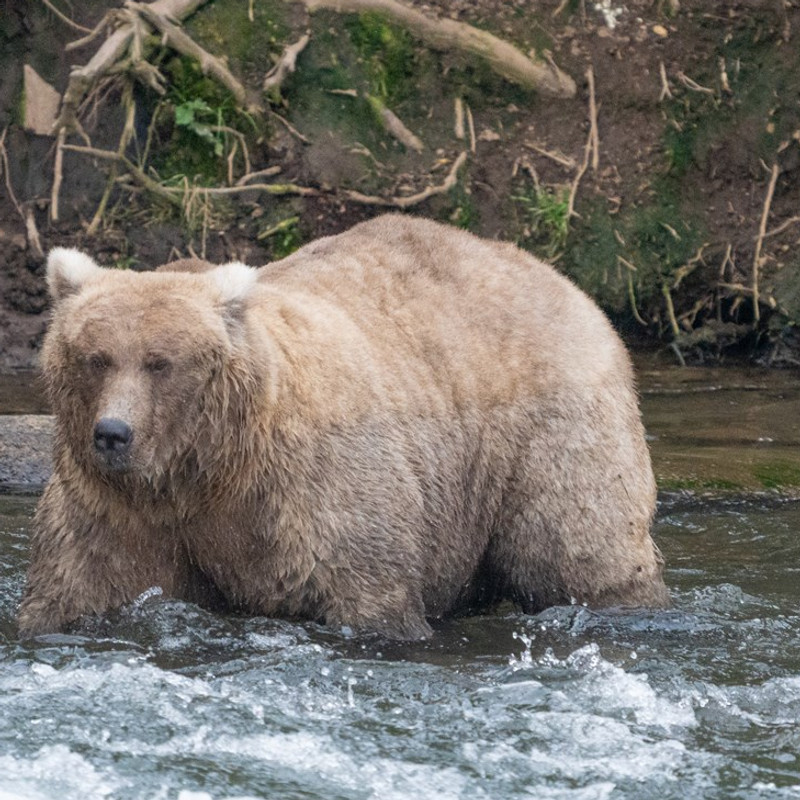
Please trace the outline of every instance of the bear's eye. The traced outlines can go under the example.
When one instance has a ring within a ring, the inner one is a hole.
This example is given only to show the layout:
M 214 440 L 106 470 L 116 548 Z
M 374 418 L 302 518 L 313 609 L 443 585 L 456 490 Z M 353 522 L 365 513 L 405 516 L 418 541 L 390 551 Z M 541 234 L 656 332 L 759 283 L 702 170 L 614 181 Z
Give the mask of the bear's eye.
M 104 354 L 91 354 L 86 360 L 86 364 L 91 371 L 97 373 L 103 372 L 109 366 L 109 360 Z
M 167 372 L 171 366 L 171 362 L 166 357 L 162 356 L 152 355 L 147 358 L 145 362 L 145 369 L 149 372 L 155 374 L 159 374 Z

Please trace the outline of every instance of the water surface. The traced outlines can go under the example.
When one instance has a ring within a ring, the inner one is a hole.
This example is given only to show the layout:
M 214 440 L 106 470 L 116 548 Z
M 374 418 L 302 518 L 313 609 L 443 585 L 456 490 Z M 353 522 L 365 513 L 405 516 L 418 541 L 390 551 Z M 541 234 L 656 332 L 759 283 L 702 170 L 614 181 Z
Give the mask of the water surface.
M 318 800 L 493 799 L 800 798 L 800 502 L 791 501 L 800 422 L 800 391 L 792 374 L 651 370 L 642 382 L 645 419 L 661 484 L 694 489 L 662 495 L 655 536 L 666 558 L 674 605 L 670 610 L 611 613 L 566 606 L 528 618 L 507 607 L 486 615 L 439 624 L 431 642 L 403 646 L 310 625 L 208 614 L 193 606 L 157 597 L 102 620 L 89 621 L 74 635 L 19 642 L 13 622 L 27 559 L 27 529 L 36 498 L 0 496 L 0 799 L 145 798 L 200 800 L 247 797 Z
M 81 635 L 47 637 L 23 644 L 15 639 L 13 617 L 22 582 L 31 498 L 0 497 L 0 798 L 233 798 L 505 798 L 747 798 L 800 796 L 800 539 L 800 504 L 771 499 L 723 501 L 671 500 L 662 506 L 655 534 L 669 564 L 667 579 L 676 600 L 672 610 L 619 614 L 568 606 L 527 618 L 510 610 L 439 625 L 431 643 L 404 646 L 308 625 L 209 614 L 187 604 L 155 599 L 86 625 Z

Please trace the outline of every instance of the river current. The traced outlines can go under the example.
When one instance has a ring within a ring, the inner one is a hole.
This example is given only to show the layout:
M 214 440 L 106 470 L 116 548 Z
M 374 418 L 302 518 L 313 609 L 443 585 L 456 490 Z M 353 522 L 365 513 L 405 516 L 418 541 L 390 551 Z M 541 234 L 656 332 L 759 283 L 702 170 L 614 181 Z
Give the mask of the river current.
M 27 560 L 29 522 L 36 497 L 0 496 L 0 800 L 93 800 L 98 798 L 185 800 L 264 798 L 287 800 L 472 800 L 650 798 L 800 798 L 800 504 L 775 491 L 704 494 L 679 491 L 662 493 L 654 535 L 667 560 L 666 579 L 675 603 L 669 610 L 623 613 L 597 612 L 578 606 L 555 608 L 530 618 L 504 606 L 493 614 L 439 623 L 429 643 L 397 644 L 313 625 L 211 614 L 190 605 L 154 596 L 102 620 L 88 622 L 74 634 L 19 641 L 13 623 Z M 764 437 L 789 452 L 785 442 L 758 429 L 751 447 L 764 449 Z M 717 396 L 717 407 L 729 406 L 738 395 Z M 646 415 L 657 416 L 653 398 L 645 396 Z M 707 430 L 697 448 L 710 446 Z M 666 446 L 656 433 L 654 451 Z M 655 425 L 667 439 L 668 425 Z

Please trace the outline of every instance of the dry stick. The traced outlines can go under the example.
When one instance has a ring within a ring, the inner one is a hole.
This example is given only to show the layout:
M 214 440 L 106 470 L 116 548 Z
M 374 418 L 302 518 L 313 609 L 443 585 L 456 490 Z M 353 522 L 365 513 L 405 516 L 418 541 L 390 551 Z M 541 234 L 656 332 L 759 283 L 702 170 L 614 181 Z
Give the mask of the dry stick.
M 51 0 L 42 0 L 45 6 L 57 16 L 63 22 L 74 29 L 84 33 L 89 33 L 90 29 L 83 26 L 75 22 L 64 14 L 49 1 Z
M 551 63 L 531 60 L 515 47 L 487 32 L 448 18 L 434 19 L 397 0 L 302 0 L 310 13 L 323 8 L 342 13 L 354 13 L 375 12 L 383 14 L 421 39 L 434 49 L 446 51 L 457 50 L 481 57 L 499 74 L 509 80 L 526 87 L 536 89 L 547 95 L 564 98 L 572 98 L 576 92 L 576 86 L 572 78 Z
M 574 206 L 579 184 L 590 163 L 590 158 L 593 151 L 594 143 L 594 132 L 590 125 L 590 129 L 584 149 L 584 157 L 571 186 L 568 203 L 567 218 L 568 220 L 575 215 Z M 590 96 L 590 117 L 591 115 L 591 106 L 592 102 Z
M 768 238 L 783 232 L 791 226 L 800 222 L 800 216 L 795 216 L 786 220 L 775 228 L 765 233 L 762 238 Z
M 104 27 L 109 24 L 115 12 L 108 12 L 87 35 L 79 39 L 69 43 L 64 48 L 65 52 L 81 48 L 95 40 L 101 33 Z
M 713 95 L 715 94 L 714 90 L 700 85 L 680 71 L 679 70 L 677 77 L 684 86 L 692 91 Z
M 420 153 L 424 150 L 424 144 L 414 133 L 409 130 L 399 117 L 376 96 L 364 93 L 364 97 L 386 131 L 407 148 Z
M 277 99 L 280 93 L 280 89 L 285 78 L 296 70 L 296 60 L 310 41 L 310 34 L 305 34 L 295 43 L 287 46 L 275 64 L 265 77 L 263 83 L 263 90 Z
M 104 160 L 121 164 L 128 170 L 132 177 L 146 189 L 161 197 L 174 205 L 182 207 L 181 199 L 175 194 L 181 190 L 171 190 L 151 178 L 142 170 L 131 162 L 122 154 L 112 151 L 107 151 L 91 147 L 63 144 L 60 149 L 84 154 Z
M 470 106 L 467 104 L 466 109 L 467 120 L 470 137 L 470 152 L 474 154 L 476 153 L 476 138 L 474 121 Z
M 249 172 L 238 179 L 235 184 L 237 186 L 243 186 L 247 185 L 248 181 L 255 179 L 257 177 L 271 177 L 278 174 L 282 171 L 282 167 L 278 165 L 273 166 L 254 172 Z
M 599 165 L 599 140 L 597 118 L 597 108 L 595 94 L 595 86 L 593 69 L 590 64 L 586 72 L 589 94 L 590 137 L 592 149 L 591 163 L 592 171 L 596 173 Z
M 673 98 L 663 61 L 659 61 L 659 69 L 662 87 L 658 102 L 662 102 L 665 98 L 672 99 Z
M 133 99 L 132 86 L 128 84 L 124 93 L 123 102 L 126 108 L 126 118 L 117 151 L 119 155 L 123 156 L 134 133 L 134 125 L 136 109 L 136 105 Z M 96 233 L 104 215 L 117 176 L 116 163 L 111 169 L 104 192 L 94 216 L 87 230 L 87 235 L 92 236 Z
M 455 115 L 454 130 L 454 134 L 458 140 L 462 140 L 465 138 L 464 115 L 464 104 L 461 97 L 456 97 L 454 101 L 454 111 Z
M 760 321 L 759 299 L 759 274 L 761 259 L 761 252 L 769 213 L 778 177 L 780 173 L 780 168 L 776 161 L 772 167 L 767 192 L 762 211 L 758 236 L 756 242 L 752 271 L 752 283 L 753 303 L 754 325 Z
M 184 55 L 194 59 L 198 62 L 204 75 L 210 74 L 226 87 L 234 97 L 238 105 L 245 107 L 254 112 L 261 110 L 259 104 L 254 101 L 248 101 L 246 90 L 239 80 L 234 77 L 223 61 L 209 53 L 197 44 L 192 38 L 176 25 L 171 22 L 162 14 L 155 12 L 151 6 L 128 1 L 127 6 L 136 12 L 144 19 L 163 34 L 163 43 Z
M 535 143 L 527 141 L 523 144 L 527 147 L 561 165 L 569 169 L 573 169 L 576 167 L 576 163 L 573 158 L 566 156 L 562 153 L 548 150 Z
M 8 195 L 18 213 L 23 216 L 22 208 L 16 197 L 11 181 L 8 155 L 5 143 L 8 127 L 7 125 L 0 136 L 0 163 L 2 163 L 4 179 Z
M 458 172 L 467 159 L 467 152 L 462 152 L 452 166 L 444 182 L 439 185 L 429 187 L 419 193 L 405 197 L 394 197 L 388 198 L 364 195 L 358 192 L 349 190 L 342 192 L 343 196 L 350 201 L 363 204 L 405 209 L 418 204 L 431 197 L 445 193 L 455 186 Z
M 667 314 L 669 320 L 673 335 L 677 339 L 680 334 L 680 328 L 676 318 L 673 301 L 672 299 L 670 290 L 667 283 L 662 283 L 662 293 L 665 299 Z

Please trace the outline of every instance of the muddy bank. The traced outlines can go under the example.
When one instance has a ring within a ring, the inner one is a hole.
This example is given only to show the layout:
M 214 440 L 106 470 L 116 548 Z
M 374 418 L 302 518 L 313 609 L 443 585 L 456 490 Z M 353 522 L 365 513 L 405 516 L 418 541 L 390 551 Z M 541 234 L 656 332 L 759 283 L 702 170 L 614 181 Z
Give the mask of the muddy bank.
M 337 232 L 386 208 L 363 197 L 405 201 L 444 184 L 461 153 L 468 155 L 452 186 L 410 206 L 408 212 L 445 220 L 489 237 L 512 240 L 555 263 L 598 300 L 631 341 L 669 346 L 689 360 L 720 360 L 733 350 L 779 364 L 800 363 L 795 331 L 800 315 L 797 179 L 800 162 L 800 9 L 797 4 L 742 0 L 715 11 L 699 0 L 609 4 L 435 1 L 424 12 L 486 30 L 530 56 L 551 60 L 578 84 L 575 98 L 555 98 L 523 88 L 462 53 L 435 50 L 401 26 L 375 14 L 307 13 L 303 4 L 259 2 L 250 20 L 245 2 L 217 0 L 204 3 L 185 24 L 186 32 L 209 53 L 226 56 L 232 73 L 264 109 L 247 112 L 194 62 L 151 35 L 143 40 L 145 57 L 157 73 L 161 94 L 148 84 L 143 71 L 122 70 L 92 89 L 66 144 L 125 154 L 126 165 L 72 150 L 64 151 L 58 220 L 52 219 L 57 146 L 53 136 L 25 129 L 22 78 L 26 63 L 60 94 L 67 89 L 70 66 L 88 63 L 103 37 L 74 51 L 63 48 L 79 34 L 40 3 L 18 5 L 0 16 L 0 129 L 3 133 L 5 192 L 0 195 L 0 369 L 32 365 L 43 334 L 47 304 L 41 256 L 30 235 L 35 227 L 42 253 L 54 245 L 79 245 L 105 264 L 144 269 L 196 251 L 215 261 L 238 259 L 255 265 L 279 258 L 316 236 Z M 285 48 L 308 31 L 312 37 L 276 95 L 262 92 L 264 78 Z M 90 30 L 116 2 L 93 0 L 74 9 L 75 21 Z M 376 109 L 390 109 L 423 147 L 404 144 L 388 131 Z M 253 175 L 270 187 L 208 199 L 207 189 L 228 189 Z M 147 189 L 136 169 L 161 187 L 161 195 Z M 591 159 L 585 155 L 596 123 Z

